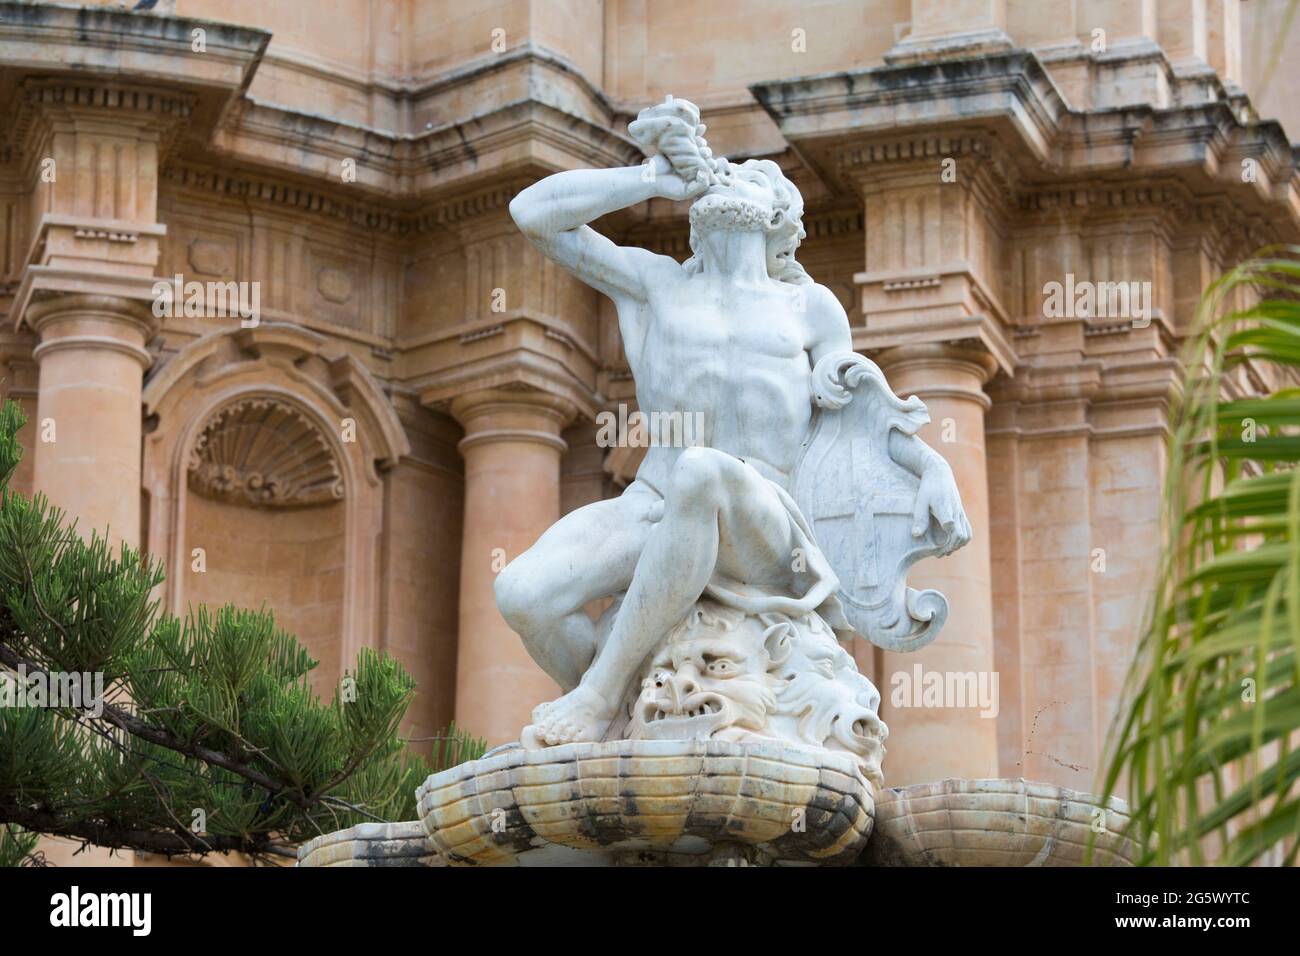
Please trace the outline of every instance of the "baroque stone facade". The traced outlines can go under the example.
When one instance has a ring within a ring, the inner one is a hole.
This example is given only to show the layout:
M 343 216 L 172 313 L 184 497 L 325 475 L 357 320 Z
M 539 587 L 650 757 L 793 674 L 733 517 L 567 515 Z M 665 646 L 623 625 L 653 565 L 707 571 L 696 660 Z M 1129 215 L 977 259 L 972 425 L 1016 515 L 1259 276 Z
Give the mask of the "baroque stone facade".
M 705 5 L 669 0 L 337 0 L 321 18 L 314 3 L 178 0 L 174 16 L 126 12 L 117 5 L 0 4 L 0 390 L 28 410 L 19 490 L 40 490 L 88 526 L 142 547 L 165 563 L 167 607 L 198 601 L 269 604 L 322 662 L 317 679 L 328 689 L 363 645 L 400 656 L 420 685 L 406 731 L 427 738 L 453 719 L 497 744 L 515 736 L 534 704 L 557 695 L 495 608 L 494 576 L 564 512 L 618 492 L 635 473 L 641 450 L 598 442 L 597 415 L 633 405 L 633 385 L 610 302 L 542 257 L 513 225 L 506 207 L 522 188 L 559 169 L 636 165 L 644 155 L 623 130 L 640 109 L 672 93 L 700 104 L 717 153 L 775 160 L 807 200 L 801 262 L 848 310 L 855 348 L 876 360 L 899 395 L 923 398 L 933 421 L 920 434 L 951 463 L 975 537 L 955 556 L 916 566 L 913 583 L 945 592 L 953 610 L 940 640 L 910 656 L 857 646 L 857 667 L 879 687 L 890 735 L 887 785 L 1016 776 L 1091 791 L 1159 551 L 1158 506 L 1179 351 L 1207 282 L 1263 245 L 1300 239 L 1300 186 L 1289 136 L 1300 125 L 1291 37 L 1268 86 L 1263 83 L 1286 5 L 1278 0 L 763 0 Z M 613 239 L 686 258 L 685 208 L 657 199 L 598 224 Z M 1247 367 L 1229 386 L 1245 393 L 1269 388 L 1266 372 Z M 180 292 L 159 310 L 159 282 Z

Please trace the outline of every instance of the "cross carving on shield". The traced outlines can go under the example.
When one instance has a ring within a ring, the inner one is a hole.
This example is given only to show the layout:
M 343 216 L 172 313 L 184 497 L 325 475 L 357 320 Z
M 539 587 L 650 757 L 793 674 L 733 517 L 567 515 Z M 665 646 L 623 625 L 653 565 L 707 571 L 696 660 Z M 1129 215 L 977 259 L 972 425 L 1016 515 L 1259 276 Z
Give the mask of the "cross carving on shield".
M 874 459 L 871 439 L 857 437 L 848 442 L 846 450 L 852 459 L 850 469 L 853 479 L 849 494 L 839 494 L 831 498 L 819 498 L 813 520 L 819 545 L 839 553 L 847 561 L 834 563 L 841 567 L 857 567 L 853 582 L 841 581 L 841 586 L 857 598 L 866 599 L 869 591 L 881 584 L 875 518 L 885 515 L 902 515 L 909 520 L 913 511 L 913 501 L 906 493 L 894 488 L 874 490 L 870 485 L 881 483 L 880 462 Z M 844 553 L 846 544 L 854 553 Z
M 860 355 L 848 354 L 819 359 L 818 368 L 836 370 L 853 397 L 846 405 L 819 407 L 795 470 L 792 496 L 811 525 L 816 542 L 839 578 L 841 606 L 851 627 L 877 646 L 894 651 L 911 651 L 933 640 L 947 616 L 947 602 L 936 590 L 915 590 L 906 586 L 907 571 L 919 559 L 943 553 L 942 542 L 936 540 L 933 521 L 921 537 L 911 535 L 911 520 L 921 479 L 889 455 L 889 435 L 894 428 L 910 436 L 929 419 L 922 404 L 915 397 L 904 401 L 895 396 L 874 364 Z

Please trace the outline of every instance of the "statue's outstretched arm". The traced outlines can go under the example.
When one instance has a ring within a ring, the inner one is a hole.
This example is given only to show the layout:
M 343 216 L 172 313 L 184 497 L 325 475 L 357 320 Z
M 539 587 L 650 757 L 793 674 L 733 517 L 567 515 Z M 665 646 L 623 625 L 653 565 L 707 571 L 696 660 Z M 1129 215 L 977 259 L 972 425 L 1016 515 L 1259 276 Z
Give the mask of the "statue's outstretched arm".
M 914 434 L 907 434 L 897 429 L 890 429 L 888 449 L 891 458 L 921 479 L 914 507 L 912 535 L 919 538 L 925 531 L 932 514 L 948 537 L 943 543 L 942 554 L 951 553 L 968 543 L 972 534 L 950 466 L 945 459 Z

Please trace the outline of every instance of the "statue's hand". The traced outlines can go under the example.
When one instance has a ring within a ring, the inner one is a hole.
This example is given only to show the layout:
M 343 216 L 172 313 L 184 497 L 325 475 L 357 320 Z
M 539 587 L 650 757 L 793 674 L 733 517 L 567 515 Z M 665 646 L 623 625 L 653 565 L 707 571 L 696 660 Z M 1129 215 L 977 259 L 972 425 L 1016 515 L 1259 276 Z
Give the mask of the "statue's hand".
M 912 530 L 913 537 L 920 537 L 926 533 L 932 515 L 947 537 L 940 540 L 941 554 L 950 554 L 969 542 L 972 534 L 970 525 L 962 507 L 959 493 L 950 466 L 935 453 L 923 470 L 915 502 Z
M 664 153 L 658 153 L 649 159 L 649 166 L 655 187 L 655 195 L 673 201 L 682 201 L 694 199 L 705 192 L 712 183 L 706 171 L 700 168 L 689 178 L 677 171 L 672 162 Z
M 700 123 L 698 109 L 688 101 L 669 97 L 664 102 L 642 110 L 635 121 L 629 125 L 629 134 L 652 157 L 649 167 L 663 197 L 676 200 L 694 198 L 717 181 L 721 160 L 715 159 L 703 136 L 706 127 Z
M 810 380 L 810 388 L 812 400 L 818 407 L 836 410 L 844 408 L 854 396 L 845 382 L 845 371 L 851 367 L 845 356 L 825 356 L 813 369 Z M 851 356 L 846 357 L 851 360 Z

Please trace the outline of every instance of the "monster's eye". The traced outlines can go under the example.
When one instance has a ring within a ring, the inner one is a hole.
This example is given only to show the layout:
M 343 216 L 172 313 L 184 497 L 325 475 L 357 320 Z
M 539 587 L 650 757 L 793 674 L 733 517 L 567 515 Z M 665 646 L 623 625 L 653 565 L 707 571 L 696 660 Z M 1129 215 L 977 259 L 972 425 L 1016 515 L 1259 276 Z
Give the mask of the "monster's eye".
M 732 660 L 724 658 L 715 658 L 708 663 L 708 670 L 710 674 L 721 677 L 730 676 L 738 671 L 736 665 Z

